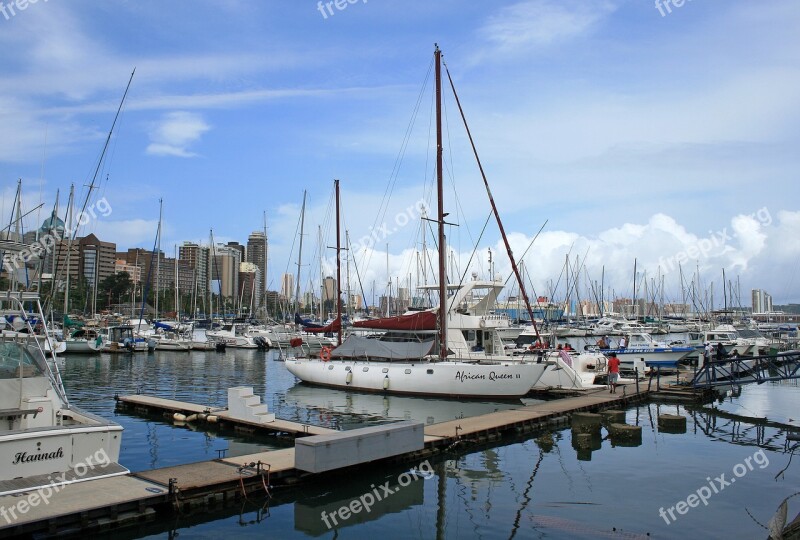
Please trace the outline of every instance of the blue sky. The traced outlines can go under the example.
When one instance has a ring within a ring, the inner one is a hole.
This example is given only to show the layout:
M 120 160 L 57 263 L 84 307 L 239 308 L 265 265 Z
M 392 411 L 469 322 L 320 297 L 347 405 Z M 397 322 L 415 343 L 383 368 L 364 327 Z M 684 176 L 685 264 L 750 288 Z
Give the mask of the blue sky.
M 688 275 L 699 268 L 703 284 L 721 289 L 721 270 L 740 280 L 746 305 L 751 287 L 765 288 L 779 301 L 800 301 L 800 212 L 798 195 L 800 95 L 800 5 L 795 0 L 731 1 L 694 0 L 663 15 L 650 0 L 534 0 L 489 2 L 360 0 L 323 17 L 315 1 L 129 1 L 41 0 L 0 18 L 0 178 L 3 187 L 2 220 L 7 223 L 16 180 L 23 179 L 24 207 L 52 207 L 56 190 L 88 184 L 130 72 L 137 70 L 94 197 L 106 197 L 114 212 L 84 227 L 123 248 L 153 245 L 160 197 L 164 199 L 164 250 L 184 240 L 206 240 L 213 227 L 216 239 L 244 241 L 268 217 L 272 289 L 291 263 L 302 191 L 309 190 L 304 283 L 319 271 L 317 227 L 323 226 L 323 246 L 331 245 L 330 204 L 333 178 L 342 179 L 343 219 L 355 243 L 385 221 L 392 233 L 370 249 L 354 249 L 364 282 L 386 283 L 386 241 L 389 245 L 389 274 L 403 279 L 416 273 L 411 255 L 419 242 L 417 216 L 401 228 L 397 216 L 421 198 L 431 201 L 431 81 L 423 89 L 436 41 L 443 49 L 516 254 L 520 255 L 545 221 L 547 225 L 525 258 L 539 295 L 559 276 L 566 255 L 586 257 L 580 288 L 605 272 L 606 286 L 630 297 L 634 257 L 651 278 L 664 274 L 667 300 L 680 297 L 679 261 Z M 489 224 L 470 263 L 471 250 L 489 213 L 488 203 L 451 96 L 446 97 L 447 210 L 460 226 L 449 233 L 460 273 L 487 273 L 487 248 L 501 252 L 496 225 Z M 497 272 L 507 277 L 508 262 L 498 253 Z M 36 212 L 24 223 L 27 230 L 45 218 Z

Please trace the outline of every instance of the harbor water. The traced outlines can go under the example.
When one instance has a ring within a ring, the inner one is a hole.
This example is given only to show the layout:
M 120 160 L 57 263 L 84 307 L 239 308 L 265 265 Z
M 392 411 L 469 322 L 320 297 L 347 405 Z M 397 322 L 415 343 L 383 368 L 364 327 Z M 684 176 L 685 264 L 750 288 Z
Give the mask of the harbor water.
M 604 432 L 588 448 L 574 449 L 570 428 L 484 445 L 465 440 L 444 454 L 411 467 L 367 468 L 358 474 L 273 490 L 272 497 L 251 498 L 238 505 L 159 520 L 114 533 L 108 538 L 264 538 L 488 538 L 767 538 L 765 528 L 783 500 L 800 491 L 799 463 L 789 461 L 794 442 L 786 440 L 787 430 L 800 425 L 800 389 L 795 381 L 734 389 L 712 404 L 697 406 L 651 404 L 626 410 L 626 423 L 642 426 L 642 443 L 616 447 Z M 230 350 L 223 353 L 194 351 L 128 355 L 67 356 L 62 365 L 62 377 L 72 404 L 116 421 L 125 428 L 119 462 L 133 472 L 287 447 L 293 443 L 272 437 L 235 436 L 116 411 L 114 396 L 139 393 L 224 408 L 229 387 L 249 385 L 280 418 L 339 429 L 349 429 L 408 418 L 429 424 L 516 407 L 523 402 L 471 402 L 363 394 L 315 388 L 300 384 L 286 370 L 276 351 Z M 666 413 L 688 416 L 686 433 L 665 433 L 658 428 L 657 416 Z M 367 511 L 337 513 L 355 500 L 367 502 L 376 499 Z M 800 496 L 789 500 L 789 520 L 800 511 Z

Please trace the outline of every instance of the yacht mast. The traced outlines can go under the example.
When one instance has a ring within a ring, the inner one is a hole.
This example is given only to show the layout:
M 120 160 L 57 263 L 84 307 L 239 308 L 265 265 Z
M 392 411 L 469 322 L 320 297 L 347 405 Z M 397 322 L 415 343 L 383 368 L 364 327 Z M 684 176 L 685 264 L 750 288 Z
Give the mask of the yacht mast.
M 346 284 L 347 300 L 346 313 L 349 317 L 351 316 L 352 296 L 350 284 L 350 264 L 349 247 L 350 245 L 349 230 L 346 230 L 346 248 L 347 253 L 346 264 Z
M 296 283 L 295 304 L 296 313 L 300 313 L 300 279 L 302 255 L 304 228 L 304 221 L 306 201 L 307 192 L 304 189 L 303 196 L 303 201 L 301 211 L 300 233 L 299 250 L 298 254 L 297 271 Z
M 448 350 L 447 343 L 447 286 L 445 277 L 446 265 L 446 252 L 444 222 L 445 217 L 443 195 L 443 170 L 442 113 L 441 76 L 441 52 L 437 44 L 435 48 L 435 81 L 436 103 L 436 124 L 437 152 L 436 161 L 438 212 L 437 216 L 438 224 L 439 272 L 439 327 L 440 359 L 446 359 Z
M 174 245 L 175 259 L 175 287 L 174 291 L 175 297 L 175 305 L 176 319 L 179 323 L 180 319 L 179 296 L 179 286 L 178 282 L 179 278 L 178 263 L 178 249 L 177 244 Z
M 160 281 L 161 240 L 161 228 L 163 204 L 163 199 L 159 199 L 159 220 L 157 232 L 157 247 L 155 255 L 157 259 L 156 264 L 156 271 L 155 304 L 155 318 L 159 320 L 159 303 Z
M 267 279 L 268 259 L 268 249 L 267 226 L 266 210 L 263 212 L 264 232 L 264 270 L 262 278 L 263 282 L 262 295 L 262 299 L 264 311 L 264 321 L 266 325 L 268 319 L 267 300 L 267 291 L 268 283 Z
M 321 225 L 318 225 L 318 234 L 319 256 L 320 266 L 319 270 L 320 282 L 320 299 L 318 309 L 319 307 L 319 319 L 320 323 L 324 324 L 325 319 L 323 316 L 326 293 L 324 274 L 324 267 L 323 265 L 324 261 L 323 240 L 321 228 Z M 312 314 L 313 312 L 313 300 L 312 302 Z M 312 296 L 313 298 L 313 291 Z
M 341 321 L 342 313 L 341 290 L 341 266 L 340 253 L 341 249 L 340 240 L 340 194 L 339 179 L 334 180 L 335 187 L 336 221 L 336 305 L 338 326 L 337 335 L 337 345 L 341 345 L 342 341 L 342 326 Z
M 67 210 L 67 221 L 65 225 L 65 232 L 70 231 L 68 234 L 66 260 L 66 282 L 64 304 L 64 315 L 67 316 L 69 312 L 69 297 L 70 277 L 71 255 L 71 250 L 73 235 L 71 231 L 73 217 L 74 193 L 74 184 L 71 184 Z M 53 272 L 55 277 L 56 273 L 54 268 Z

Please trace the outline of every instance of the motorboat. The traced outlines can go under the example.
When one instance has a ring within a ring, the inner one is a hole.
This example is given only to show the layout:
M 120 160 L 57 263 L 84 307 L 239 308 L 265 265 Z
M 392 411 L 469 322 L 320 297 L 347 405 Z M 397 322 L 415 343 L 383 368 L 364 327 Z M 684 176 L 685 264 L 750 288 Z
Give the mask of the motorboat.
M 228 323 L 223 325 L 221 329 L 217 330 L 207 330 L 206 335 L 209 341 L 225 343 L 226 347 L 250 349 L 269 349 L 271 344 L 268 338 L 250 332 L 250 325 L 245 323 Z
M 153 352 L 156 344 L 152 338 L 138 337 L 134 335 L 134 327 L 130 325 L 117 325 L 106 328 L 104 333 L 101 329 L 101 336 L 103 340 L 103 347 L 101 352 L 115 353 Z
M 620 361 L 621 369 L 633 369 L 635 359 L 644 360 L 646 367 L 661 368 L 677 368 L 678 362 L 693 353 L 697 352 L 696 348 L 689 346 L 675 346 L 656 340 L 648 333 L 639 332 L 626 334 L 626 347 L 621 347 L 604 349 L 594 348 L 587 346 L 586 350 L 596 350 L 608 355 L 615 352 Z
M 44 333 L 30 340 L 8 335 L 0 336 L 0 420 L 0 477 L 0 496 L 30 491 L 36 488 L 77 482 L 94 478 L 124 474 L 129 472 L 118 463 L 123 428 L 118 424 L 81 410 L 70 404 L 61 380 L 56 354 L 47 351 L 43 344 L 51 338 Z M 16 310 L 23 319 L 28 321 L 27 331 L 36 336 L 28 314 L 33 310 L 43 322 L 42 310 L 38 295 L 34 293 L 0 291 L 0 302 L 3 310 Z

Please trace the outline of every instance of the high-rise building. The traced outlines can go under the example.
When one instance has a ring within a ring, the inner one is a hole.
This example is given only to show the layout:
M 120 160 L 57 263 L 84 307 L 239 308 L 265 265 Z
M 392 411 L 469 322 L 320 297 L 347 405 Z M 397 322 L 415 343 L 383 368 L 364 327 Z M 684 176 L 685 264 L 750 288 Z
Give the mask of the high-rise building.
M 336 296 L 337 292 L 336 279 L 330 276 L 323 278 L 322 299 L 323 305 L 327 309 L 336 310 Z
M 293 299 L 295 294 L 294 278 L 293 274 L 286 273 L 282 275 L 281 284 L 281 296 L 286 299 Z
M 239 291 L 239 271 L 242 252 L 239 248 L 244 246 L 228 246 L 221 244 L 217 244 L 214 249 L 213 260 L 213 280 L 219 283 L 219 293 L 224 298 L 229 298 L 234 300 Z
M 115 272 L 120 273 L 125 272 L 129 274 L 131 282 L 137 284 L 141 283 L 142 278 L 141 275 L 141 267 L 134 265 L 128 264 L 126 259 L 117 259 L 115 263 Z
M 239 279 L 240 285 L 240 296 L 243 308 L 248 308 L 243 310 L 252 315 L 255 314 L 259 307 L 258 300 L 262 295 L 261 286 L 262 281 L 261 279 L 260 270 L 256 264 L 248 262 L 242 262 L 240 265 Z
M 239 251 L 240 255 L 240 261 L 245 263 L 246 259 L 246 248 L 238 242 L 234 241 L 229 241 L 226 245 L 227 247 L 235 249 Z
M 197 293 L 202 297 L 207 293 L 209 280 L 210 254 L 210 249 L 206 246 L 202 246 L 186 240 L 179 248 L 179 259 L 185 262 L 189 267 L 193 269 L 193 280 L 196 284 Z
M 247 244 L 246 257 L 247 262 L 255 265 L 259 269 L 261 282 L 259 288 L 260 292 L 256 300 L 256 306 L 261 306 L 263 303 L 263 291 L 267 291 L 267 280 L 268 240 L 264 233 L 259 231 L 254 231 L 249 235 Z
M 85 237 L 77 239 L 80 255 L 80 268 L 82 276 L 92 288 L 108 277 L 115 274 L 116 252 L 116 243 L 100 241 L 93 233 Z
M 771 295 L 760 289 L 753 289 L 751 293 L 752 295 L 752 313 L 768 313 L 773 311 L 773 304 Z

